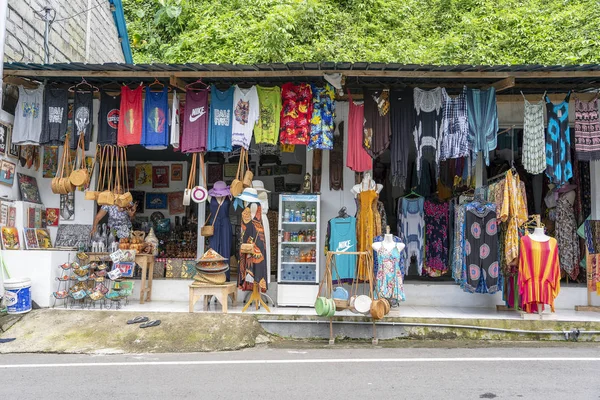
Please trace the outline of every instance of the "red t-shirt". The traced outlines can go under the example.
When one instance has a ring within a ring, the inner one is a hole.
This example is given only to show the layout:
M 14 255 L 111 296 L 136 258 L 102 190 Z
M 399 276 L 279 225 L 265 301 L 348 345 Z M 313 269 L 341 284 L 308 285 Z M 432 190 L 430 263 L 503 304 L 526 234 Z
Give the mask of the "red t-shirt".
M 133 90 L 126 86 L 123 86 L 121 90 L 120 116 L 118 128 L 118 145 L 124 146 L 127 145 L 140 144 L 141 142 L 143 114 L 142 116 L 143 108 L 142 97 L 143 85 Z
M 286 83 L 281 87 L 282 100 L 282 104 L 280 130 L 280 141 L 282 144 L 301 145 L 307 145 L 309 141 L 310 125 L 310 120 L 312 113 L 313 106 L 312 99 L 312 91 L 310 85 L 304 83 L 296 85 L 292 83 Z

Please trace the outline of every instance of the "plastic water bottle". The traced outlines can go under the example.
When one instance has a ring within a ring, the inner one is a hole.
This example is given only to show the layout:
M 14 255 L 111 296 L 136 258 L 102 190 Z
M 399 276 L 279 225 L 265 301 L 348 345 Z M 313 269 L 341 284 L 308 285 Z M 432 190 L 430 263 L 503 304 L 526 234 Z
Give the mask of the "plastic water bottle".
M 290 210 L 286 208 L 285 210 L 284 217 L 284 221 L 288 222 L 290 218 Z

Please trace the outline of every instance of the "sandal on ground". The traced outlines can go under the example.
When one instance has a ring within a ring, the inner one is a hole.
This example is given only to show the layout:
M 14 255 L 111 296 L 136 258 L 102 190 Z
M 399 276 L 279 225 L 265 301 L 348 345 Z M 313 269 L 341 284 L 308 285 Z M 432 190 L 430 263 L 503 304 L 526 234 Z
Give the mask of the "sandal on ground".
M 139 316 L 135 318 L 127 321 L 127 324 L 132 324 L 143 323 L 149 321 L 149 318 L 144 316 Z
M 151 321 L 144 323 L 140 325 L 140 328 L 145 328 L 157 326 L 161 324 L 161 320 L 154 320 L 152 321 Z

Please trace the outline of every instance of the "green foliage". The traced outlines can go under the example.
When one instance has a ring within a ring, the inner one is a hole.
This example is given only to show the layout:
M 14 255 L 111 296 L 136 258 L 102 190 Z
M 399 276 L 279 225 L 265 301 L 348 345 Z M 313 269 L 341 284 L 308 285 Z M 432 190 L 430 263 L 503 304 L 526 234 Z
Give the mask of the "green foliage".
M 389 62 L 424 64 L 559 64 L 600 63 L 600 9 L 596 0 L 282 0 L 123 0 L 128 27 L 132 42 L 135 62 L 200 63 L 230 63 L 245 64 L 271 62 L 349 61 Z

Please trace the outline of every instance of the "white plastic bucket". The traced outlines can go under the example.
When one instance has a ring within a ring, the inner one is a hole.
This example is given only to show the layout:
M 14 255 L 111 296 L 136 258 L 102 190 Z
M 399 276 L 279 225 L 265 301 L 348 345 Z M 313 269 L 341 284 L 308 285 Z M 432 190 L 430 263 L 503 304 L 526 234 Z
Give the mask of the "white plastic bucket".
M 31 293 L 31 278 L 14 278 L 4 280 L 4 299 L 7 309 L 8 314 L 21 314 L 29 312 L 32 308 Z

